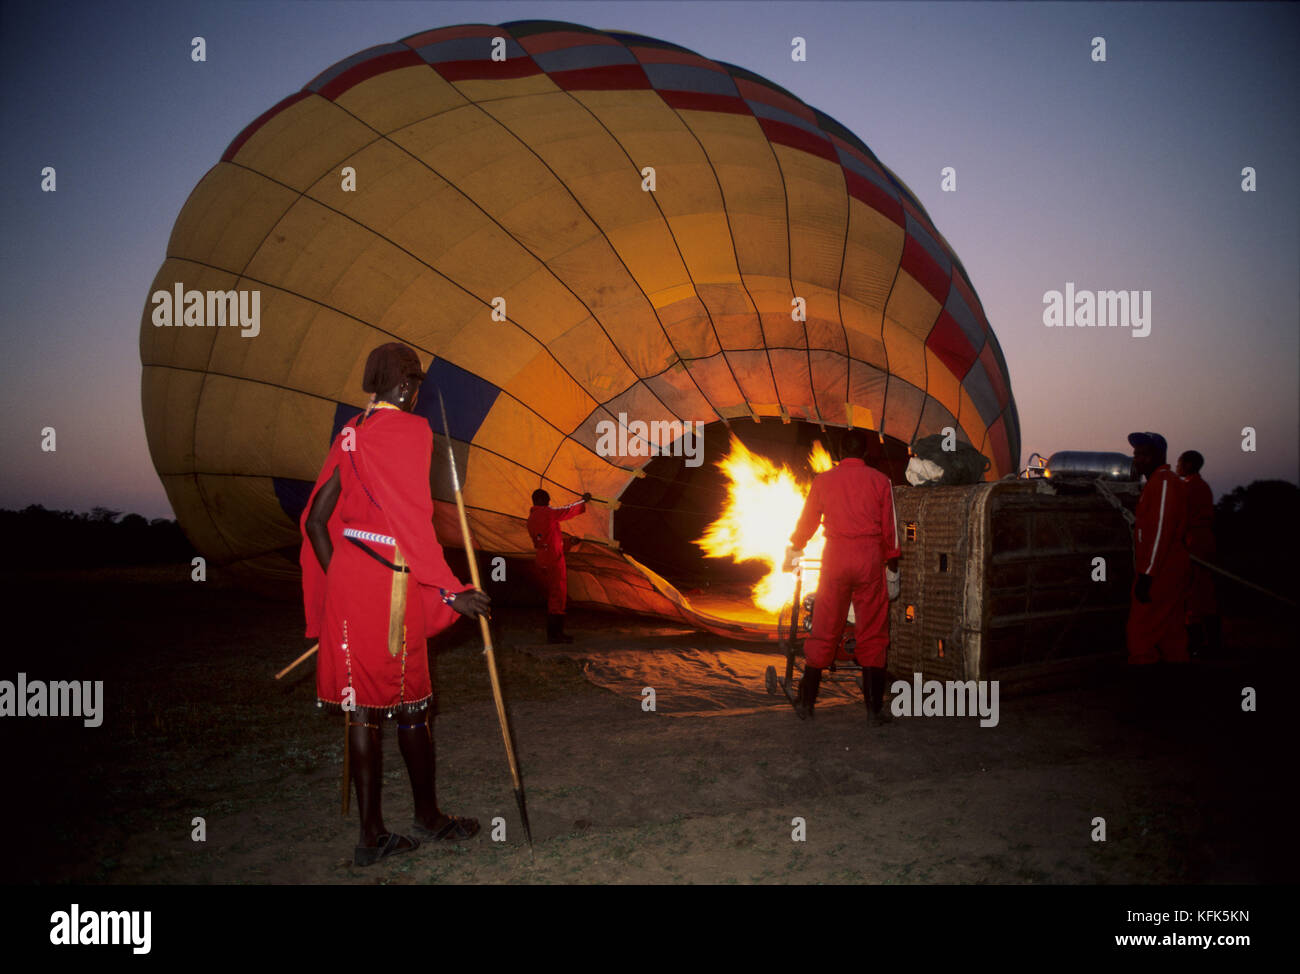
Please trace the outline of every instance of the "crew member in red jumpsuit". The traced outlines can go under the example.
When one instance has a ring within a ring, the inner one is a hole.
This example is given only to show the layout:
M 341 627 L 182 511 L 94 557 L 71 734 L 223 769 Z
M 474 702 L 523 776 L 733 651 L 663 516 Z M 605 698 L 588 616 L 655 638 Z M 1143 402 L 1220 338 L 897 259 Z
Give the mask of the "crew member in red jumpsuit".
M 489 596 L 459 581 L 446 563 L 434 531 L 431 489 L 432 434 L 427 421 L 412 414 L 423 374 L 416 352 L 398 342 L 373 349 L 364 368 L 363 388 L 374 395 L 365 411 L 351 418 L 333 442 L 302 516 L 303 545 L 301 552 L 307 637 L 318 637 L 317 706 L 339 707 L 349 712 L 348 748 L 360 816 L 360 840 L 354 854 L 355 865 L 369 865 L 384 857 L 418 848 L 419 840 L 387 830 L 380 808 L 382 723 L 385 716 L 397 716 L 400 749 L 409 773 L 415 805 L 414 833 L 435 839 L 466 839 L 479 831 L 476 820 L 443 814 L 438 807 L 430 707 L 432 691 L 425 640 L 449 627 L 459 615 L 475 616 L 488 610 Z
M 867 432 L 851 428 L 841 437 L 841 462 L 815 478 L 790 543 L 794 552 L 801 552 L 824 519 L 825 546 L 813 615 L 812 631 L 804 646 L 806 663 L 799 691 L 798 713 L 804 718 L 812 715 L 823 669 L 832 662 L 841 643 L 850 603 L 855 611 L 855 654 L 864 674 L 864 699 L 873 723 L 885 723 L 889 718 L 883 708 L 886 656 L 889 640 L 889 603 L 885 579 L 885 565 L 895 572 L 900 554 L 891 480 L 864 462 L 869 443 Z
M 1188 523 L 1186 545 L 1190 555 L 1212 562 L 1217 551 L 1213 528 L 1214 506 L 1211 488 L 1200 475 L 1205 460 L 1198 451 L 1186 451 L 1179 458 L 1175 471 L 1187 486 Z M 1206 651 L 1217 652 L 1220 640 L 1220 629 L 1214 580 L 1209 569 L 1194 562 L 1190 565 L 1190 577 L 1185 616 L 1189 639 L 1189 656 L 1197 656 Z
M 539 489 L 532 493 L 532 506 L 527 521 L 527 528 L 536 550 L 536 565 L 547 590 L 547 642 L 553 644 L 573 643 L 572 637 L 564 633 L 564 622 L 567 594 L 567 575 L 564 538 L 560 529 L 560 523 L 584 513 L 592 494 L 583 492 L 581 500 L 559 508 L 550 508 L 550 497 L 547 491 Z
M 1184 662 L 1188 661 L 1185 607 L 1190 565 L 1185 541 L 1188 521 L 1186 484 L 1167 465 L 1167 443 L 1159 433 L 1131 433 L 1128 438 L 1133 448 L 1133 469 L 1148 479 L 1137 505 L 1135 531 L 1135 579 L 1127 629 L 1128 661 L 1132 664 L 1149 664 L 1159 662 Z

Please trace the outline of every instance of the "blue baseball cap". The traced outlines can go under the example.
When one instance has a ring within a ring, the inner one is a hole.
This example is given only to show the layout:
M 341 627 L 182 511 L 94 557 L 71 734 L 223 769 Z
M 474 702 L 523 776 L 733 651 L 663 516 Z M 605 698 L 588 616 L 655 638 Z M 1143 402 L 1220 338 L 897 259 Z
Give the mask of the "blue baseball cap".
M 1141 445 L 1150 446 L 1157 454 L 1167 455 L 1167 442 L 1161 434 L 1150 432 L 1135 432 L 1128 435 L 1128 443 L 1134 447 Z

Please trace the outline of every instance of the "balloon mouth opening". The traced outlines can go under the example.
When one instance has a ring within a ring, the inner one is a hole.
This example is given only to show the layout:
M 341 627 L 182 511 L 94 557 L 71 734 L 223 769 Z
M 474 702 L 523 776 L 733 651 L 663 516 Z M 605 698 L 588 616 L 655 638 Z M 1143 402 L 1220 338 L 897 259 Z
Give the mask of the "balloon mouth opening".
M 642 468 L 644 476 L 633 480 L 619 497 L 621 505 L 614 515 L 613 532 L 623 551 L 687 594 L 710 592 L 744 600 L 751 598 L 751 591 L 769 572 L 771 565 L 761 557 L 747 558 L 718 553 L 729 546 L 722 536 L 738 532 L 779 533 L 783 540 L 794 530 L 802 500 L 790 500 L 788 483 L 780 500 L 774 500 L 766 489 L 783 469 L 804 493 L 814 474 L 812 453 L 819 443 L 836 458 L 841 428 L 800 421 L 738 419 L 728 427 L 719 421 L 704 425 L 702 441 L 691 456 L 662 455 L 649 458 Z M 907 444 L 887 435 L 882 445 L 873 432 L 868 462 L 901 484 L 908 457 Z M 756 483 L 760 490 L 758 495 L 742 492 Z M 744 545 L 737 542 L 730 550 L 743 554 Z M 713 540 L 700 543 L 709 534 Z

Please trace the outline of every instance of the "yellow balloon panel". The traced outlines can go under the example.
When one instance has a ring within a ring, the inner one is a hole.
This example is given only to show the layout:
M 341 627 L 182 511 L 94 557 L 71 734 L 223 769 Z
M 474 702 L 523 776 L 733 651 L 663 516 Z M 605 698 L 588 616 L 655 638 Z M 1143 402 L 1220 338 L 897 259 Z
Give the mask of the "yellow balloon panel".
M 691 361 L 687 367 L 691 380 L 707 401 L 710 408 L 722 416 L 743 415 L 746 411 L 742 406 L 736 412 L 736 407 L 744 402 L 745 398 L 728 355 L 717 353 L 711 356 Z M 693 418 L 704 418 L 702 413 Z
M 779 146 L 777 155 L 782 171 L 788 201 L 790 237 L 790 273 L 801 289 L 810 286 L 837 291 L 843 262 L 848 200 L 840 167 L 828 161 L 794 149 Z
M 485 310 L 464 323 L 460 333 L 451 343 L 447 353 L 443 357 L 503 388 L 512 384 L 516 376 L 532 362 L 543 347 L 524 331 L 510 321 L 497 322 L 489 321 L 489 313 Z
M 206 559 L 220 563 L 240 562 L 257 553 L 257 548 L 237 546 L 217 527 L 217 518 L 226 516 L 229 512 L 217 511 L 200 491 L 197 479 L 193 474 L 168 474 L 160 470 L 159 475 L 176 518 L 183 526 L 187 537 Z
M 764 343 L 762 329 L 752 297 L 742 284 L 730 285 L 710 285 L 696 284 L 696 290 L 709 313 L 720 347 L 726 349 L 761 347 Z
M 596 319 L 589 317 L 569 328 L 564 334 L 548 343 L 548 347 L 562 367 L 595 399 L 603 402 L 636 381 L 637 375 Z
M 195 452 L 200 474 L 269 476 L 280 467 L 281 459 L 276 453 L 277 439 L 274 427 L 278 410 L 288 407 L 298 396 L 287 396 L 277 387 L 210 373 L 206 378 L 195 423 Z M 301 469 L 295 475 L 301 477 Z
M 941 309 L 939 303 L 908 272 L 900 270 L 898 274 L 886 308 L 887 319 L 893 322 L 922 342 L 927 338 Z
M 869 410 L 876 418 L 883 415 L 888 372 L 857 360 L 850 362 L 849 379 L 849 400 L 855 407 Z M 872 428 L 881 429 L 879 425 L 873 424 Z
M 203 370 L 209 365 L 213 343 L 218 333 L 226 328 L 207 326 L 207 290 L 226 292 L 237 280 L 230 273 L 188 261 L 168 258 L 154 279 L 142 316 L 140 340 L 141 361 L 145 364 L 165 363 L 180 368 Z M 185 325 L 187 304 L 192 312 L 191 325 Z M 187 301 L 185 294 L 196 291 L 194 302 Z M 179 284 L 181 293 L 180 301 L 175 295 Z
M 544 94 L 557 91 L 557 86 L 544 74 L 537 74 L 529 77 L 514 79 L 480 79 L 456 82 L 456 87 L 465 97 L 478 104 L 493 102 L 509 98 Z
M 215 329 L 207 369 L 211 373 L 235 376 L 248 380 L 302 389 L 292 377 L 295 366 L 303 356 L 315 308 L 290 294 L 242 278 L 228 285 L 244 291 L 256 294 L 257 321 L 255 327 L 237 329 L 228 327 Z M 373 329 L 352 322 L 349 329 L 355 333 L 353 340 L 357 345 L 374 336 Z M 262 328 L 262 322 L 275 322 L 275 327 Z
M 886 318 L 883 331 L 888 361 L 889 372 L 920 388 L 926 388 L 926 370 L 925 347 L 915 334 L 901 326 L 891 318 Z
M 575 325 L 590 318 L 589 312 L 581 303 L 550 270 L 537 262 L 534 270 L 511 285 L 507 297 L 507 316 L 544 345 L 549 345 Z M 492 261 L 499 267 L 505 262 L 500 255 Z M 512 262 L 509 272 L 514 273 L 515 266 Z
M 776 379 L 777 396 L 773 400 L 773 404 L 780 403 L 791 409 L 812 407 L 815 402 L 809 355 L 806 349 L 770 348 L 769 360 Z
M 400 294 L 428 270 L 416 260 L 373 231 L 311 200 L 302 198 L 286 213 L 248 265 L 247 276 L 273 284 L 363 321 L 378 323 Z
M 840 285 L 843 295 L 874 311 L 874 321 L 879 322 L 896 278 L 905 238 L 904 229 L 869 207 L 856 200 L 850 200 L 850 229 L 845 245 L 843 277 Z
M 213 516 L 213 522 L 223 540 L 230 550 L 242 552 L 251 557 L 282 550 L 296 558 L 301 541 L 297 525 L 288 521 L 277 498 L 273 478 L 258 476 L 217 476 L 201 474 L 196 479 L 198 496 Z M 230 516 L 237 511 L 238 517 Z
M 465 503 L 470 508 L 527 515 L 532 492 L 542 480 L 537 471 L 528 469 L 511 459 L 474 444 L 470 448 L 463 486 Z M 568 501 L 554 501 L 559 504 Z
M 802 282 L 799 286 L 800 297 L 805 298 L 806 312 L 805 330 L 808 347 L 846 354 L 848 350 L 846 330 L 841 317 L 839 292 Z
M 275 294 L 277 313 L 284 314 L 289 322 L 297 322 L 306 313 L 307 327 L 285 382 L 287 386 L 334 401 L 363 404 L 369 397 L 362 389 L 365 358 L 371 349 L 393 338 L 377 328 L 286 292 L 279 292 Z M 417 348 L 417 354 L 426 365 L 431 355 Z M 321 348 L 330 349 L 328 356 L 314 353 Z
M 624 222 L 619 226 L 609 226 L 606 231 L 609 242 L 640 288 L 649 299 L 651 309 L 684 297 L 694 292 L 688 274 L 671 231 L 658 210 L 640 214 L 645 218 L 639 223 Z
M 675 416 L 708 422 L 716 418 L 715 409 L 708 397 L 708 392 L 695 367 L 697 360 L 689 367 L 680 361 L 658 375 L 646 380 L 645 384 L 660 402 L 664 403 Z M 733 383 L 730 395 L 735 396 Z
M 711 318 L 708 309 L 692 287 L 675 289 L 684 296 L 679 300 L 669 300 L 656 305 L 656 311 L 668 338 L 681 360 L 688 360 L 708 356 L 720 350 L 717 337 L 716 324 Z
M 760 346 L 757 350 L 734 349 L 726 352 L 726 360 L 747 403 L 770 403 L 778 400 L 774 371 L 769 350 Z M 745 410 L 738 412 L 729 412 L 724 409 L 723 414 L 731 416 L 744 414 Z M 721 406 L 733 405 L 725 402 Z
M 152 460 L 159 475 L 164 478 L 194 469 L 194 418 L 204 379 L 202 372 L 146 364 L 142 370 L 142 403 L 144 410 L 145 429 Z
M 585 490 L 602 497 L 615 497 L 627 483 L 629 471 L 617 465 L 618 457 L 604 458 L 570 438 L 563 441 L 546 469 L 544 485 L 552 493 L 552 504 L 568 503 Z
M 789 277 L 774 278 L 745 274 L 744 286 L 756 309 L 762 327 L 764 339 L 762 344 L 771 347 L 799 348 L 806 347 L 806 336 L 804 323 L 794 318 L 796 296 Z
M 731 244 L 730 228 L 720 212 L 720 205 L 715 205 L 705 211 L 686 212 L 668 216 L 669 227 L 682 254 L 691 279 L 697 289 L 703 285 L 720 285 L 734 287 L 740 285 L 740 276 Z M 696 174 L 695 179 L 703 179 L 703 174 Z
M 817 412 L 821 420 L 840 426 L 847 425 L 845 407 L 849 385 L 848 371 L 849 361 L 842 353 L 813 350 L 808 355 Z
M 385 72 L 356 85 L 339 95 L 336 104 L 378 132 L 388 134 L 434 115 L 467 106 L 467 98 L 456 87 L 422 65 L 412 65 Z
M 596 318 L 635 373 L 642 377 L 660 372 L 675 356 L 654 313 L 654 308 L 603 236 L 594 236 L 582 244 L 548 262 L 548 267 L 568 285 Z
M 865 306 L 844 294 L 840 300 L 841 317 L 845 330 L 849 357 L 875 365 L 882 369 L 887 367 L 885 348 L 882 335 L 882 315 L 880 311 Z
M 596 402 L 571 375 L 562 369 L 550 351 L 541 351 L 512 379 L 507 388 L 520 401 L 544 417 L 558 430 L 567 431 L 572 429 L 593 410 Z
M 928 381 L 927 388 L 928 394 L 948 410 L 956 418 L 960 409 L 960 382 L 928 347 L 925 351 Z
M 346 158 L 377 137 L 374 131 L 328 100 L 312 95 L 287 107 L 259 127 L 234 155 L 232 161 L 249 170 L 262 174 L 300 193 L 304 192 L 342 159 Z
M 242 270 L 250 257 L 297 198 L 295 191 L 269 180 L 265 175 L 223 162 L 209 171 L 191 194 L 174 227 L 168 245 L 168 259 L 188 260 L 236 272 Z
M 511 458 L 520 466 L 530 471 L 535 482 L 546 469 L 552 456 L 565 436 L 556 427 L 510 396 L 502 395 L 497 398 L 475 436 L 475 444 L 502 456 Z

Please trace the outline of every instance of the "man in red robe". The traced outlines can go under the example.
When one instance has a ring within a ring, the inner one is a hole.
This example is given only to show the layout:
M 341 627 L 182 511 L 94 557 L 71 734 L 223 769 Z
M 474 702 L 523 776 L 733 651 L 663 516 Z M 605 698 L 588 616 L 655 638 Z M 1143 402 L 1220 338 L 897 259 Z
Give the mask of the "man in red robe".
M 867 432 L 852 428 L 842 436 L 840 463 L 815 477 L 790 543 L 794 552 L 801 552 L 824 519 L 825 545 L 810 637 L 804 643 L 806 666 L 800 683 L 798 712 L 802 718 L 812 715 L 823 669 L 832 662 L 841 643 L 850 603 L 854 610 L 855 655 L 863 670 L 864 700 L 874 725 L 889 721 L 883 708 L 886 656 L 889 640 L 889 605 L 884 566 L 895 572 L 900 554 L 892 485 L 890 479 L 864 462 L 869 443 Z
M 371 404 L 346 424 L 332 444 L 302 517 L 303 544 L 301 553 L 307 637 L 319 637 L 317 672 L 318 706 L 337 706 L 349 714 L 349 759 L 358 802 L 361 836 L 353 860 L 359 866 L 418 847 L 419 840 L 391 832 L 384 826 L 380 805 L 382 720 L 396 714 L 400 749 L 408 770 L 416 809 L 413 832 L 434 839 L 466 839 L 479 831 L 476 820 L 443 814 L 438 807 L 430 707 L 432 689 L 425 640 L 449 627 L 459 615 L 474 616 L 489 610 L 488 596 L 459 581 L 448 567 L 434 531 L 431 494 L 432 433 L 426 421 L 412 414 L 423 376 L 416 353 L 404 344 L 390 343 L 373 350 L 366 363 L 362 388 L 373 394 Z
M 1214 506 L 1211 488 L 1200 475 L 1205 460 L 1199 451 L 1185 451 L 1178 459 L 1176 472 L 1187 486 L 1188 520 L 1186 546 L 1190 555 L 1212 562 L 1217 551 L 1213 527 Z M 1196 657 L 1207 651 L 1216 652 L 1220 641 L 1220 629 L 1214 580 L 1209 569 L 1193 561 L 1191 565 L 1185 617 L 1189 640 L 1189 656 Z
M 564 540 L 559 523 L 584 513 L 586 504 L 591 498 L 591 493 L 583 493 L 581 500 L 559 508 L 550 508 L 550 497 L 547 491 L 539 489 L 532 493 L 532 505 L 527 521 L 527 528 L 536 550 L 536 565 L 547 591 L 547 642 L 551 644 L 565 644 L 574 642 L 572 638 L 563 632 L 567 595 L 567 574 Z
M 1155 433 L 1131 433 L 1128 439 L 1133 448 L 1133 467 L 1136 473 L 1148 478 L 1137 505 L 1135 529 L 1135 579 L 1127 629 L 1128 659 L 1131 664 L 1187 661 L 1187 633 L 1184 620 L 1189 563 L 1185 539 L 1187 532 L 1187 487 L 1167 465 L 1167 445 L 1163 436 Z

